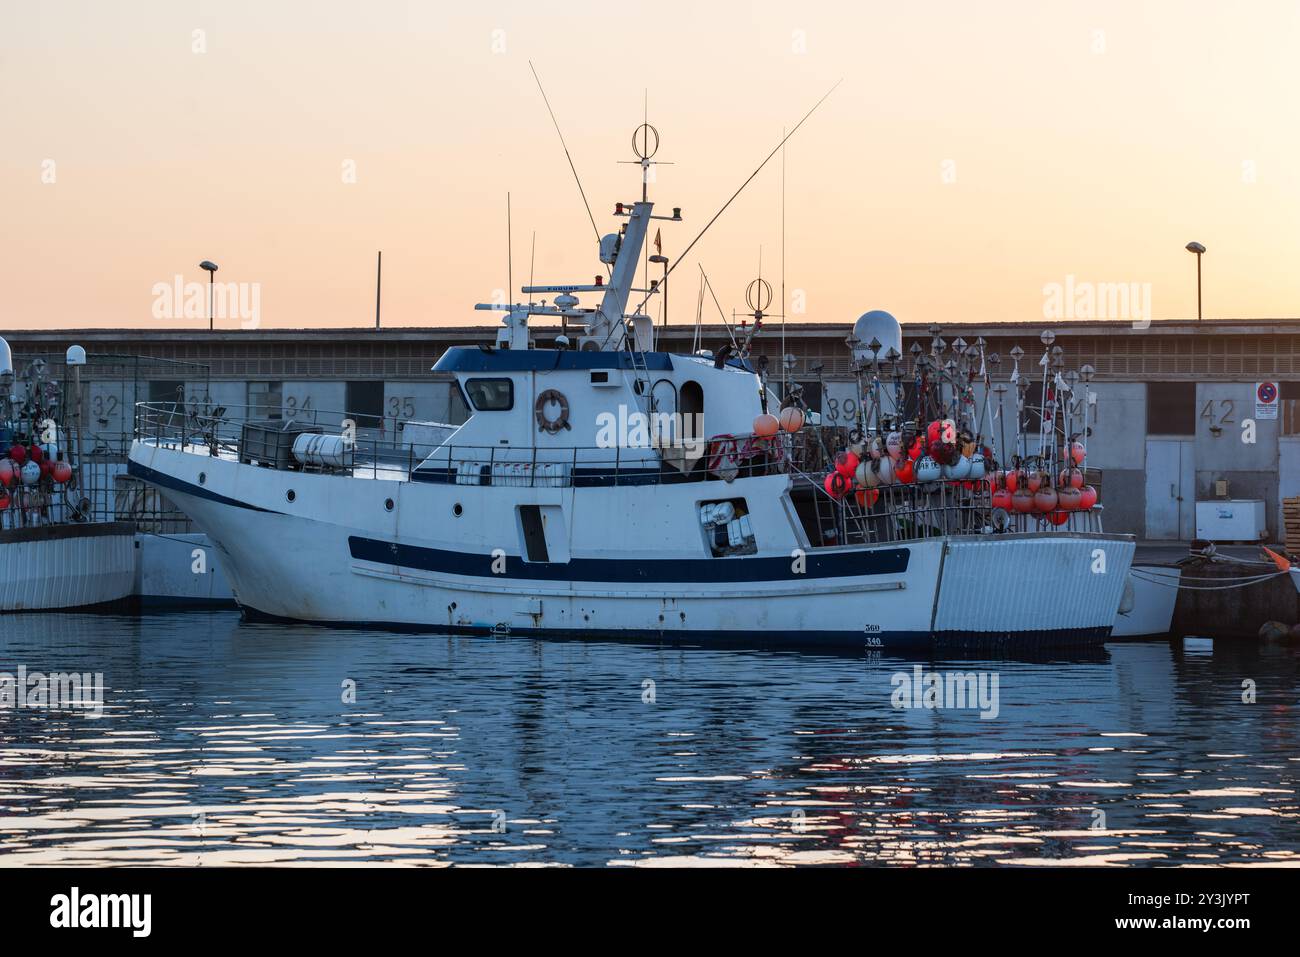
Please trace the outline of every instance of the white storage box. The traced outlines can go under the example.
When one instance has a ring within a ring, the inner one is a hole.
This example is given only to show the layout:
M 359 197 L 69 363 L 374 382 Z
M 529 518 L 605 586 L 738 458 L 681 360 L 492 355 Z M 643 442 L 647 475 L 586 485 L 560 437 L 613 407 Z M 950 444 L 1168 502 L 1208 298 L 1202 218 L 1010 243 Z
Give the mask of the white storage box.
M 1230 500 L 1197 501 L 1196 506 L 1196 537 L 1202 540 L 1228 542 L 1238 541 L 1251 542 L 1264 540 L 1267 536 L 1267 524 L 1265 518 L 1265 503 L 1260 500 Z

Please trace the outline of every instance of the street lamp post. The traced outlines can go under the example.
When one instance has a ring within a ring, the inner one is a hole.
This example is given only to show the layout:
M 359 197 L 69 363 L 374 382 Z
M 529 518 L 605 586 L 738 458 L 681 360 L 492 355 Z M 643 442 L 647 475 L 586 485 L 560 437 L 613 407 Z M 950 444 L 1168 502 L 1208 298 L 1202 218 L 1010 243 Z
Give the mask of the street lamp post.
M 1202 319 L 1201 272 L 1201 257 L 1206 251 L 1206 247 L 1199 242 L 1193 241 L 1187 244 L 1185 248 L 1196 255 L 1197 269 L 1197 289 L 1198 321 Z
M 213 290 L 213 282 L 215 273 L 219 267 L 218 265 L 208 260 L 204 260 L 199 264 L 201 268 L 209 273 L 209 316 L 210 320 L 209 327 L 210 331 L 214 331 Z

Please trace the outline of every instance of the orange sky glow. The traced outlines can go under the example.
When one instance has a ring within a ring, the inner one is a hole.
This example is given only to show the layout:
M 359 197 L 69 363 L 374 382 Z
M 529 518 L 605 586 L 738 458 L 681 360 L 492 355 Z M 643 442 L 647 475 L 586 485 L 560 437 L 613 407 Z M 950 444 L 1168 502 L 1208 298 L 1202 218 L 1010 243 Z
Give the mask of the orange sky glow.
M 677 255 L 782 136 L 836 80 L 844 82 L 789 144 L 785 159 L 785 280 L 789 321 L 850 321 L 869 308 L 886 308 L 905 322 L 1043 321 L 1052 285 L 1122 283 L 1146 292 L 1152 319 L 1195 316 L 1196 264 L 1184 244 L 1202 241 L 1206 318 L 1300 316 L 1300 130 L 1292 104 L 1300 82 L 1300 5 L 1293 2 L 703 3 L 488 2 L 464 3 L 212 0 L 6 4 L 0 12 L 0 191 L 4 216 L 0 329 L 109 326 L 206 328 L 206 318 L 157 318 L 158 284 L 205 281 L 199 260 L 219 262 L 218 279 L 256 288 L 263 327 L 361 326 L 373 323 L 375 250 L 384 250 L 384 325 L 465 325 L 493 321 L 471 305 L 499 296 L 507 275 L 506 192 L 512 195 L 515 286 L 527 282 L 534 234 L 536 282 L 587 282 L 601 270 L 591 225 L 527 63 L 540 72 L 602 233 L 616 229 L 612 203 L 639 195 L 629 144 L 648 95 L 649 118 L 663 136 L 651 199 L 683 209 L 684 223 L 663 225 L 664 253 Z M 745 287 L 759 269 L 780 289 L 782 246 L 779 155 L 677 268 L 670 285 L 671 323 L 694 323 L 701 263 L 726 311 L 743 308 Z

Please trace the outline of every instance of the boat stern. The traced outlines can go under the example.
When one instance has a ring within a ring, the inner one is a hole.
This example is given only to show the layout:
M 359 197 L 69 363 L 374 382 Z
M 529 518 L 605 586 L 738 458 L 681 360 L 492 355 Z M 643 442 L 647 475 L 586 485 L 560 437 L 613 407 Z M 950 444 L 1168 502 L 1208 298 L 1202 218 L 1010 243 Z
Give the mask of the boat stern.
M 1111 634 L 1134 554 L 1135 542 L 1132 536 L 1065 532 L 994 536 L 951 537 L 946 544 L 935 605 L 933 632 L 940 643 L 1031 641 L 1045 646 L 1103 642 Z

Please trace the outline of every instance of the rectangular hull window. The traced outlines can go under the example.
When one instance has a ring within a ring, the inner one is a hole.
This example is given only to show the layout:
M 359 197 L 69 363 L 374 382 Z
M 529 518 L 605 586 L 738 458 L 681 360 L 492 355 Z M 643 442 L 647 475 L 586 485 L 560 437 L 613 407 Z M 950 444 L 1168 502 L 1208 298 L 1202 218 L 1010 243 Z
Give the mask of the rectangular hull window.
M 749 518 L 749 511 L 744 497 L 724 500 L 708 501 L 699 503 L 699 517 L 702 531 L 711 555 L 715 557 L 755 554 L 757 550 L 755 537 Z

